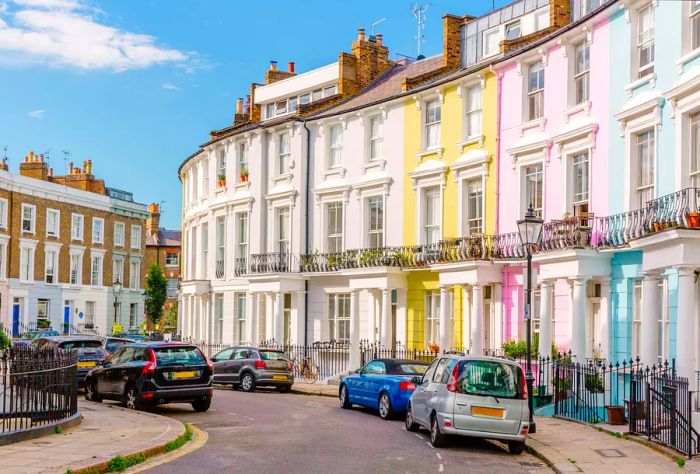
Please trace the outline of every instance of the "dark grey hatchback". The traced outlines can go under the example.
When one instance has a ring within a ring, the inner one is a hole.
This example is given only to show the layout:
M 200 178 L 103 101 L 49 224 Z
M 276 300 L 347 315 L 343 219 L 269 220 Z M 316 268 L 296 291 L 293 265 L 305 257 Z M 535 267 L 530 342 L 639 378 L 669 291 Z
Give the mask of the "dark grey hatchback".
M 121 400 L 128 408 L 140 410 L 154 405 L 170 403 L 190 403 L 195 411 L 203 412 L 209 409 L 213 392 L 212 381 L 213 367 L 198 348 L 189 344 L 165 342 L 131 343 L 121 347 L 88 374 L 85 381 L 85 399 L 99 402 L 103 399 Z
M 289 392 L 294 382 L 294 376 L 290 362 L 282 351 L 278 350 L 243 346 L 238 346 L 222 350 L 211 358 L 214 365 L 214 382 L 221 384 L 230 384 L 235 388 L 240 387 L 245 391 L 250 392 L 261 386 L 267 386 L 276 387 L 279 392 Z

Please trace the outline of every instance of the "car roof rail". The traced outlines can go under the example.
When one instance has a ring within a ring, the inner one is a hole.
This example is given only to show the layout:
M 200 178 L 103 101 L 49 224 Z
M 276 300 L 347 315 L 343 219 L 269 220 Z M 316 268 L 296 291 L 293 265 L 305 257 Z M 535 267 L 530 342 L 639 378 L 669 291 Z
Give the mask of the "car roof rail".
M 450 350 L 452 351 L 446 351 L 445 350 L 444 355 L 454 355 L 463 356 L 467 355 L 464 353 L 466 352 L 460 351 Z

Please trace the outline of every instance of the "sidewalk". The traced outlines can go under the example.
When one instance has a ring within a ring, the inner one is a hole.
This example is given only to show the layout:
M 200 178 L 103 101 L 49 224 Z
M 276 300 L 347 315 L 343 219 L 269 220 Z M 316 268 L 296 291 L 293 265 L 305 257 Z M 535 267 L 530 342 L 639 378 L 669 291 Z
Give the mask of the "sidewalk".
M 329 385 L 318 382 L 314 384 L 311 384 L 295 382 L 292 387 L 292 393 L 311 395 L 334 397 L 338 397 L 338 393 L 339 387 L 336 385 Z
M 536 417 L 537 433 L 529 436 L 528 445 L 540 456 L 549 462 L 554 470 L 561 473 L 577 472 L 596 473 L 631 473 L 638 474 L 671 472 L 680 470 L 677 464 L 668 457 L 639 443 L 614 436 L 585 425 L 556 418 Z
M 176 438 L 185 431 L 183 424 L 176 420 L 153 414 L 127 410 L 118 405 L 87 402 L 81 400 L 78 405 L 84 419 L 80 425 L 65 432 L 1 447 L 0 452 L 3 473 L 65 473 L 68 469 L 76 471 L 108 461 L 118 455 L 128 455 L 159 447 Z

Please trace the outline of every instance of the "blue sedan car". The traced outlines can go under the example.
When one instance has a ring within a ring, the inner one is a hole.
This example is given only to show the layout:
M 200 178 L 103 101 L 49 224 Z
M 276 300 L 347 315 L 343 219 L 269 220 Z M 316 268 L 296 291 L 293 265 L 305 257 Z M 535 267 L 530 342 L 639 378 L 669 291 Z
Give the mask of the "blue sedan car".
M 351 408 L 353 404 L 377 410 L 383 419 L 391 419 L 394 414 L 406 411 L 407 403 L 416 387 L 416 383 L 420 380 L 430 364 L 422 361 L 398 359 L 375 359 L 367 364 L 353 375 L 345 377 L 340 384 L 339 389 L 340 406 L 345 409 Z

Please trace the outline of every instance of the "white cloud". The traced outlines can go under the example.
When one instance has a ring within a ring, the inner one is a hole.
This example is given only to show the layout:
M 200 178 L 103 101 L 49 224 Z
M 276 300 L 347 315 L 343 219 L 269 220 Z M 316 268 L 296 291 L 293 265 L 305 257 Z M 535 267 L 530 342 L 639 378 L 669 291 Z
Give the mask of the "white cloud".
M 181 88 L 171 83 L 164 83 L 160 86 L 164 89 L 169 90 L 181 90 Z
M 116 71 L 145 68 L 156 65 L 173 64 L 186 69 L 196 66 L 197 61 L 189 62 L 196 55 L 159 45 L 153 36 L 134 33 L 98 22 L 93 14 L 86 12 L 95 10 L 75 0 L 13 0 L 16 9 L 0 13 L 5 18 L 0 18 L 0 62 L 20 58 L 25 61 L 62 66 L 72 66 L 82 69 L 110 69 Z
M 47 110 L 41 109 L 37 110 L 35 110 L 28 113 L 28 116 L 35 119 L 41 119 L 46 111 Z

